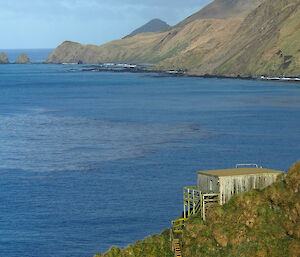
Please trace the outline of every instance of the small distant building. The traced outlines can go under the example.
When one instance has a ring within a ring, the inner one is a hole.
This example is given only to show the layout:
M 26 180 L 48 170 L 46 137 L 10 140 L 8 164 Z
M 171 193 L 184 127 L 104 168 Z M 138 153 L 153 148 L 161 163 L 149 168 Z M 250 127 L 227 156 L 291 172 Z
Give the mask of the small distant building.
M 235 194 L 242 193 L 246 192 L 252 189 L 262 189 L 270 185 L 275 182 L 278 175 L 283 173 L 282 171 L 272 170 L 273 169 L 258 168 L 256 164 L 256 167 L 252 167 L 229 169 L 214 170 L 202 171 L 197 171 L 198 175 L 197 184 L 198 190 L 205 193 L 214 193 L 219 194 L 219 203 L 223 204 L 229 201 L 231 197 Z
M 213 203 L 218 203 L 222 205 L 230 200 L 233 195 L 246 192 L 252 189 L 262 189 L 270 185 L 276 181 L 278 175 L 282 174 L 282 171 L 267 169 L 260 167 L 260 168 L 255 164 L 239 164 L 233 169 L 223 169 L 219 170 L 197 171 L 197 186 L 187 187 L 183 187 L 184 212 L 183 217 L 185 218 L 197 213 L 201 213 L 202 218 L 205 219 L 205 211 L 206 205 Z

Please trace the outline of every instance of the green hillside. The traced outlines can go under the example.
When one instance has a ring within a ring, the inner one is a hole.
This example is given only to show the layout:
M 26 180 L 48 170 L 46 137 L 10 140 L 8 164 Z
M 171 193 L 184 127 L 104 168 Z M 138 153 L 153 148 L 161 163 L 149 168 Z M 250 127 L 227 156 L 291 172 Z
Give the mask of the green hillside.
M 179 55 L 162 61 L 158 65 L 162 70 L 172 66 L 180 68 L 184 67 L 188 69 L 191 74 L 200 75 L 209 74 L 214 75 L 237 76 L 249 76 L 256 77 L 264 74 L 269 75 L 273 75 L 300 76 L 300 0 L 267 0 L 261 5 L 252 11 L 243 21 L 229 40 L 223 40 L 222 43 L 212 49 L 208 52 L 201 44 L 197 45 L 191 52 L 183 52 Z
M 253 76 L 262 74 L 300 76 L 300 1 L 290 0 L 289 1 L 283 0 L 266 0 L 261 6 L 250 14 L 245 20 L 234 37 L 231 47 L 226 53 L 228 57 L 221 65 L 215 69 L 214 73 L 229 74 L 236 74 L 249 75 Z
M 290 168 L 286 177 L 279 177 L 278 181 L 263 190 L 252 190 L 245 194 L 235 196 L 226 204 L 222 206 L 213 206 L 208 209 L 206 222 L 203 222 L 199 217 L 195 216 L 188 219 L 183 236 L 183 257 L 189 257 L 202 256 L 209 257 L 226 256 L 234 257 L 239 256 L 243 257 L 264 256 L 281 257 L 286 256 L 295 257 L 299 256 L 300 248 L 300 161 Z M 122 250 L 116 247 L 104 254 L 98 254 L 94 257 L 125 257 L 134 256 L 155 257 L 174 256 L 170 249 L 171 249 L 169 230 L 165 230 L 162 234 L 149 237 L 132 245 L 129 246 Z

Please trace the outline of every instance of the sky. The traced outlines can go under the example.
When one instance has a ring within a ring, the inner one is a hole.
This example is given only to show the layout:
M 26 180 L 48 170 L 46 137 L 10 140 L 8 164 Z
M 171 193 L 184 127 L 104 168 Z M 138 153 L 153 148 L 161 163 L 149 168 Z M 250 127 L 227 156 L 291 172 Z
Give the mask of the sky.
M 154 18 L 159 18 L 171 25 L 175 25 L 180 21 L 199 10 L 212 0 L 113 0 L 0 0 L 0 31 L 1 35 L 0 44 L 0 49 L 20 49 L 43 48 L 54 48 L 65 40 L 73 41 L 85 44 L 94 44 L 99 45 L 117 39 L 124 37 L 132 31 Z

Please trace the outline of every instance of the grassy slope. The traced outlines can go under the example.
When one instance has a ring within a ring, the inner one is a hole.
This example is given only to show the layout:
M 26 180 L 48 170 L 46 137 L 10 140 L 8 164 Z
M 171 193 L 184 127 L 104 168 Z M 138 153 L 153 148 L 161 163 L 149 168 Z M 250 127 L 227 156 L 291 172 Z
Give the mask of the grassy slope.
M 202 44 L 198 44 L 189 54 L 182 52 L 181 55 L 175 56 L 159 63 L 159 67 L 167 69 L 172 66 L 180 68 L 183 67 L 189 69 L 190 74 L 202 75 L 207 73 L 217 75 L 235 76 L 239 75 L 243 76 L 276 75 L 299 76 L 300 72 L 300 0 L 266 0 L 264 3 L 254 10 L 243 20 L 238 29 L 231 24 L 228 29 L 235 33 L 221 39 L 221 43 L 214 46 L 211 42 Z M 215 47 L 209 52 L 206 51 L 209 46 Z M 212 33 L 219 33 L 217 30 Z
M 100 254 L 95 255 L 94 257 L 127 257 L 131 256 L 146 257 L 152 257 L 156 256 L 163 257 L 173 257 L 174 253 L 171 251 L 170 234 L 170 230 L 166 230 L 158 235 L 150 236 L 143 240 L 138 241 L 134 244 L 129 246 L 122 250 L 117 247 L 113 247 L 106 253 L 102 255 Z
M 263 74 L 276 75 L 286 75 L 298 76 L 300 73 L 300 64 L 299 60 L 300 56 L 300 0 L 266 0 L 260 7 L 255 10 L 247 17 L 230 43 L 225 51 L 226 55 L 222 64 L 213 71 L 213 73 L 228 74 L 237 74 L 254 76 Z
M 197 54 L 206 53 L 208 49 L 214 52 L 214 48 L 218 49 L 218 47 L 231 38 L 233 34 L 238 28 L 243 19 L 237 18 L 224 20 L 218 19 L 197 20 L 182 28 L 175 28 L 169 31 L 157 33 L 143 33 L 132 37 L 114 41 L 101 46 L 83 45 L 77 43 L 66 41 L 55 49 L 48 58 L 49 62 L 59 63 L 64 62 L 75 62 L 82 61 L 86 63 L 117 62 L 142 62 L 155 63 L 170 58 L 184 55 L 189 57 L 190 52 L 194 54 L 193 49 L 200 49 L 203 51 Z M 193 58 L 188 58 L 187 62 L 183 63 L 179 61 L 179 67 L 193 66 Z M 172 66 L 167 63 L 162 67 Z
M 259 257 L 268 256 L 277 257 L 287 256 L 294 257 L 299 256 L 300 248 L 300 161 L 289 169 L 288 174 L 284 179 L 279 178 L 277 182 L 263 190 L 252 190 L 245 194 L 237 195 L 231 199 L 229 203 L 222 206 L 213 206 L 208 210 L 206 223 L 196 216 L 191 218 L 187 221 L 183 244 L 184 244 L 183 253 L 185 257 L 204 256 L 226 256 L 231 257 L 241 256 L 246 257 L 261 256 Z M 130 246 L 122 250 L 115 247 L 103 255 L 95 255 L 99 257 L 155 256 L 160 257 L 174 255 L 170 252 L 169 231 L 165 230 L 162 234 L 149 237 Z
M 197 12 L 190 16 L 185 19 L 176 25 L 175 27 L 183 27 L 188 24 L 198 19 L 225 19 L 235 17 L 241 18 L 246 17 L 249 12 L 257 7 L 264 0 L 242 0 L 244 1 L 236 0 L 215 0 Z

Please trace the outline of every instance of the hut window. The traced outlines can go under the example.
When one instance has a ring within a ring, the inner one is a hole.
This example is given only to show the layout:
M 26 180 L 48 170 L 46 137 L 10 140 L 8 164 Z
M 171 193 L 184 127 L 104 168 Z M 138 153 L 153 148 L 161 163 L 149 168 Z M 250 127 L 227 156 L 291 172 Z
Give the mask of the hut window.
M 213 191 L 213 182 L 214 181 L 210 180 L 210 184 L 209 185 L 210 191 Z

